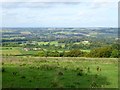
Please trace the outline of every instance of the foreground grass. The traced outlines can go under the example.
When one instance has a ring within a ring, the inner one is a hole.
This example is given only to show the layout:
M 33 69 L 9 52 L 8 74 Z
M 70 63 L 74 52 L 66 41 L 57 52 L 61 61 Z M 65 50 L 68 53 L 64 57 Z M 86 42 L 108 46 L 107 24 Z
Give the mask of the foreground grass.
M 3 64 L 2 62 L 3 68 L 2 70 L 3 74 L 3 88 L 8 88 L 6 87 L 13 88 L 52 88 L 96 88 L 117 88 L 118 86 L 118 60 L 116 59 L 108 58 L 90 58 L 70 57 L 46 57 L 48 58 L 42 57 L 12 57 L 8 56 L 10 57 L 3 57 Z

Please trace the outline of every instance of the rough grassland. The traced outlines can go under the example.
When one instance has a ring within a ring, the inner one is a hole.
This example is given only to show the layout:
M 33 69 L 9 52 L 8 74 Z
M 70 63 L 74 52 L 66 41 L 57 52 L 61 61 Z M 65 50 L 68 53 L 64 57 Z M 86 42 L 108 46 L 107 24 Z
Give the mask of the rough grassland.
M 117 88 L 118 86 L 118 60 L 114 58 L 90 58 L 70 57 L 47 57 L 12 57 L 8 56 L 10 57 L 3 57 L 3 61 L 2 63 L 3 67 L 2 70 L 3 76 L 2 81 L 3 79 L 3 88 L 29 88 L 54 88 Z

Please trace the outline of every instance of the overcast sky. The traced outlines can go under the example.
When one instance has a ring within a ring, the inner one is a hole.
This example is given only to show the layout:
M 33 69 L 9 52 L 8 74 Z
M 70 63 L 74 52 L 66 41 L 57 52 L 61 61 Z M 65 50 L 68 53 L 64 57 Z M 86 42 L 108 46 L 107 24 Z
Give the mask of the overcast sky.
M 2 3 L 2 13 L 0 10 L 0 12 L 2 16 L 2 27 L 117 27 L 118 25 L 118 9 L 117 2 L 79 2 L 56 2 L 58 3 L 52 2 L 9 2 L 10 3 L 6 2 Z

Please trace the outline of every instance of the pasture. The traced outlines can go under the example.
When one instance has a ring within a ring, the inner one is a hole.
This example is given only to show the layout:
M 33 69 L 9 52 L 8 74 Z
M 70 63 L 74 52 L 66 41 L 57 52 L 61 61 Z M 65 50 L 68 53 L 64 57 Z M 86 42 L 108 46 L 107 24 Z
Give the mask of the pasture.
M 22 53 L 18 50 L 20 48 L 16 47 L 2 47 L 0 50 L 1 54 L 0 52 L 0 56 L 2 53 L 3 57 L 5 55 L 18 55 Z
M 66 57 L 34 57 L 24 56 L 20 57 L 6 56 L 7 57 L 3 57 L 2 64 L 2 72 L 3 76 L 2 80 L 3 88 L 117 88 L 118 86 L 118 59 L 114 58 L 94 58 Z

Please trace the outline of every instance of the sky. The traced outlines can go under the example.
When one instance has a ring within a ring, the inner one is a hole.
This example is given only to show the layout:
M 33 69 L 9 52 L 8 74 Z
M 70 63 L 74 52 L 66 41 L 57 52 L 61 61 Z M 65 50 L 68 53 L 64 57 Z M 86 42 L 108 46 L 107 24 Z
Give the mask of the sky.
M 33 2 L 32 1 L 26 2 L 15 2 L 15 0 L 12 1 L 14 2 L 11 2 L 5 1 L 0 4 L 3 7 L 0 9 L 0 13 L 2 16 L 0 19 L 2 20 L 2 24 L 0 24 L 0 27 L 117 27 L 118 25 L 118 4 L 119 3 L 110 1 L 108 2 L 104 1 L 98 2 L 99 1 L 87 2 L 56 2 L 52 2 L 48 0 L 48 2 L 37 2 L 39 1 Z

